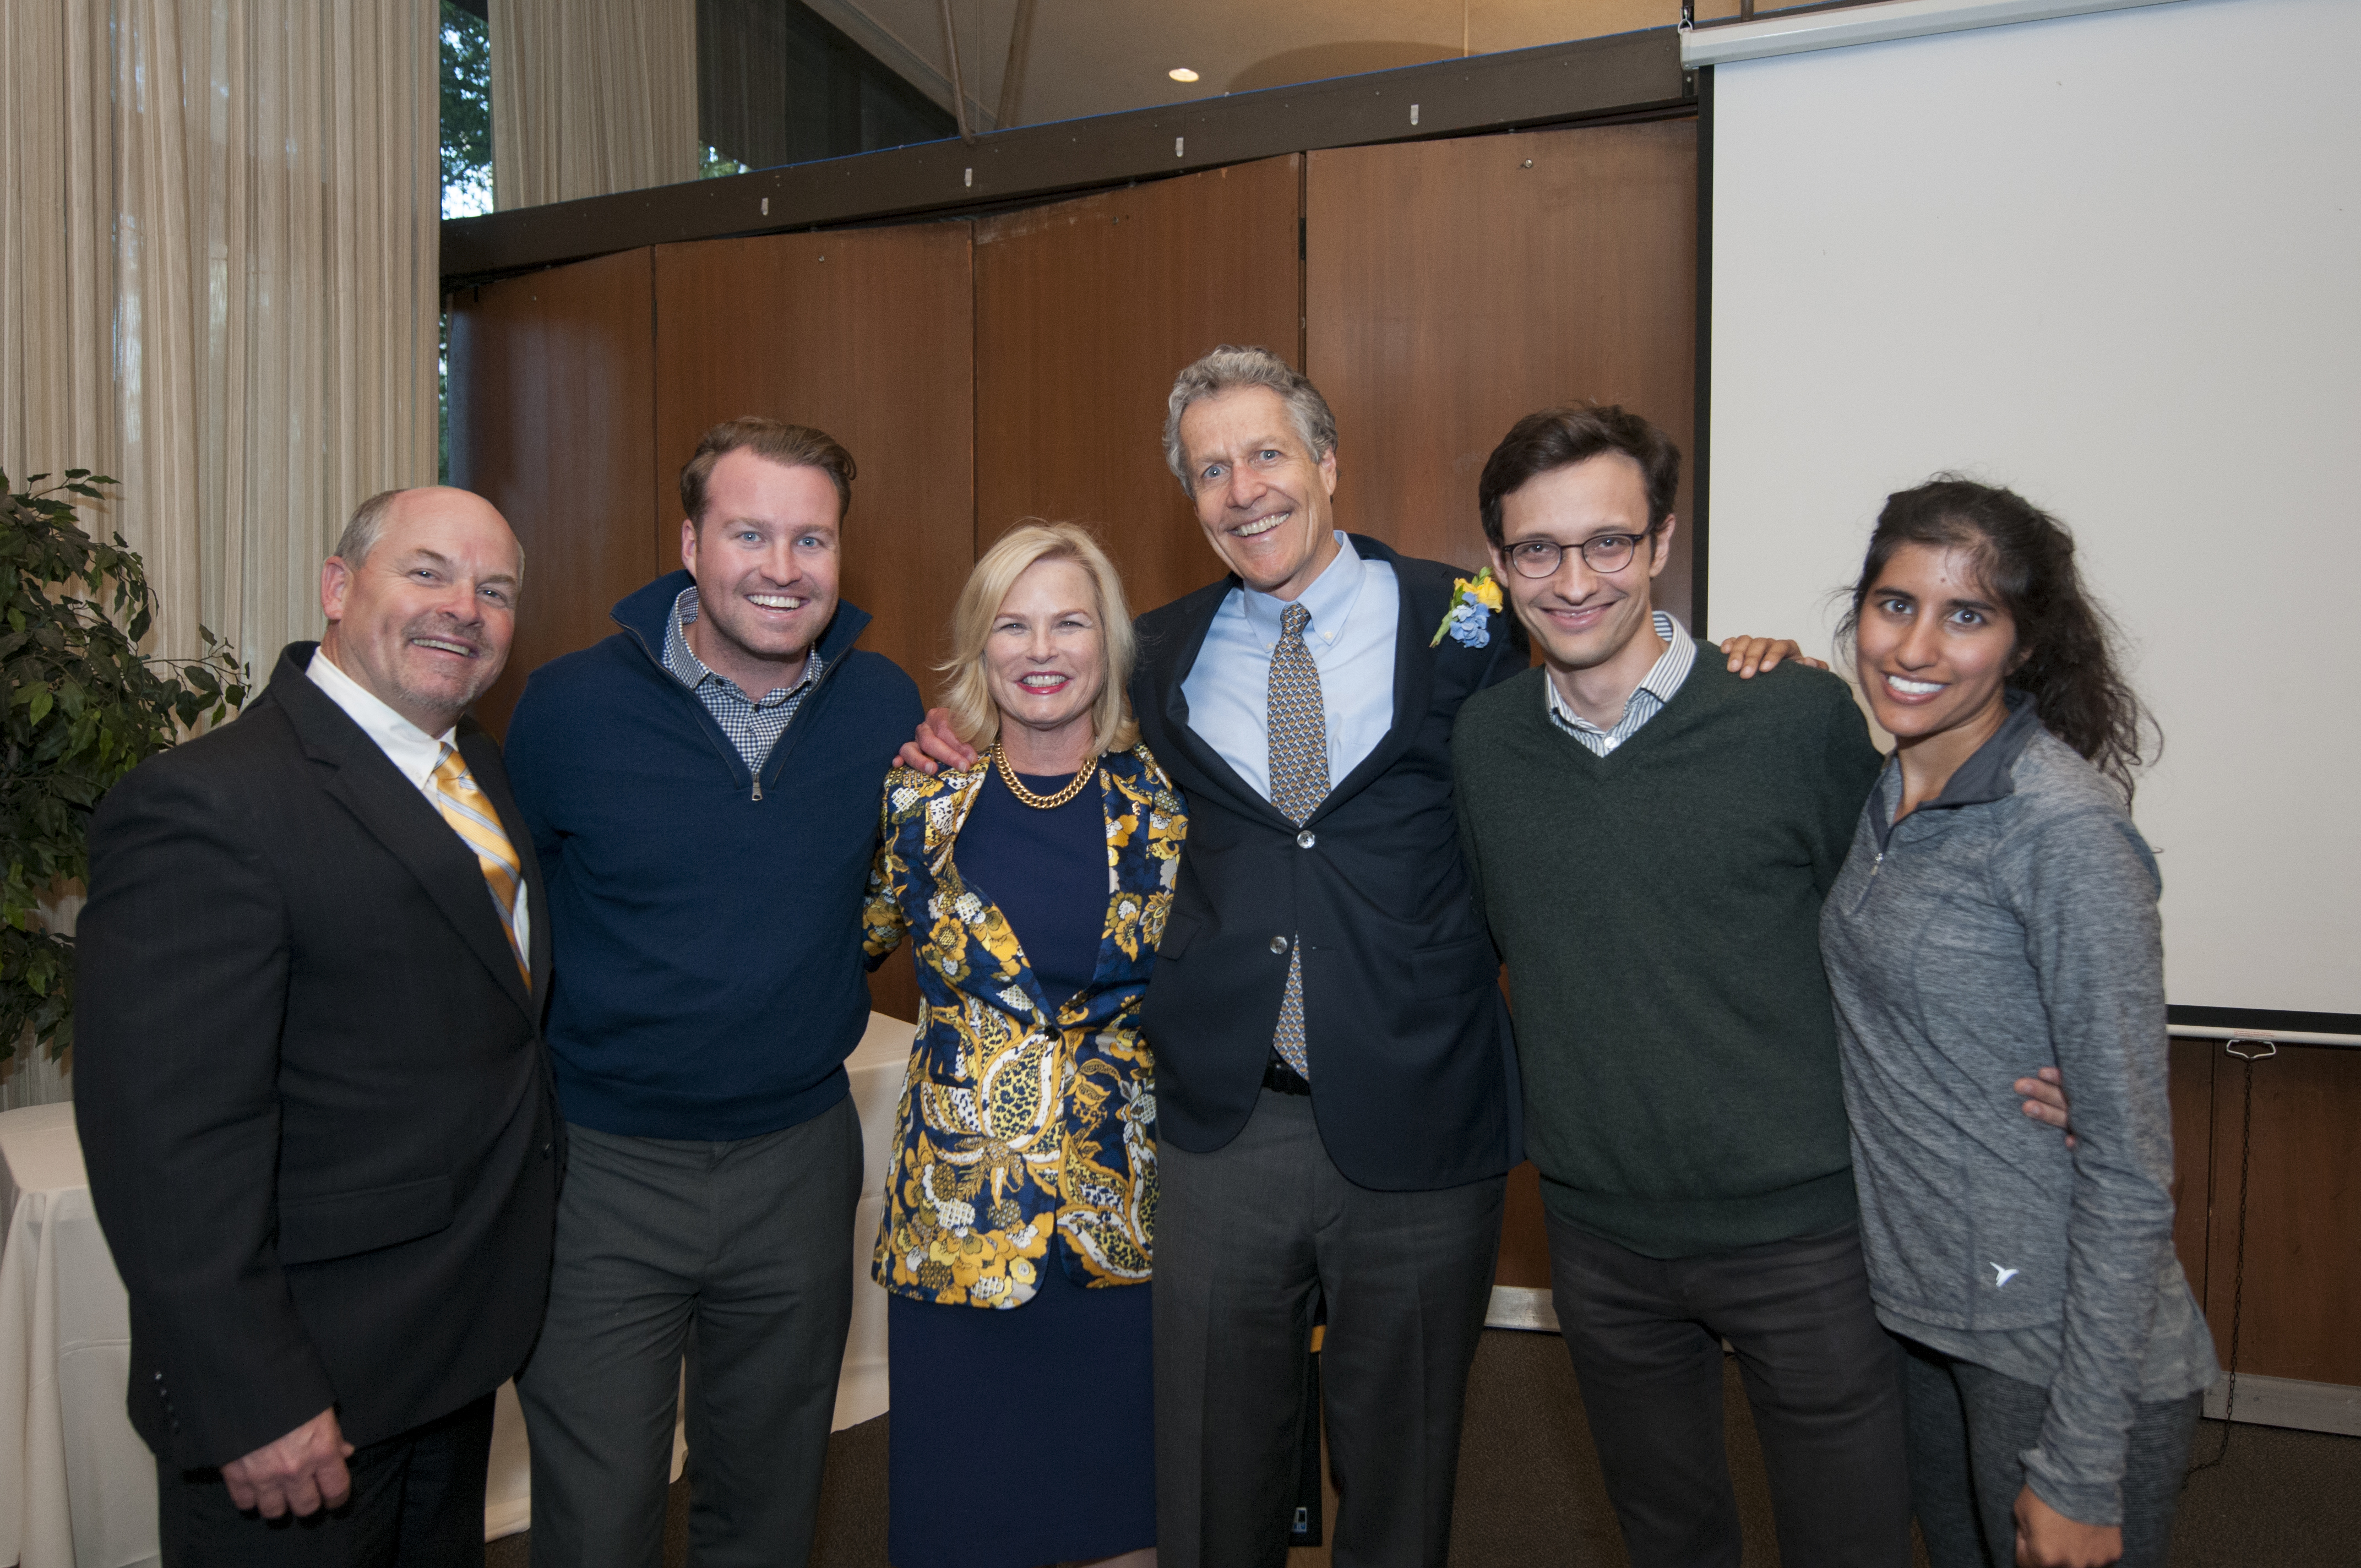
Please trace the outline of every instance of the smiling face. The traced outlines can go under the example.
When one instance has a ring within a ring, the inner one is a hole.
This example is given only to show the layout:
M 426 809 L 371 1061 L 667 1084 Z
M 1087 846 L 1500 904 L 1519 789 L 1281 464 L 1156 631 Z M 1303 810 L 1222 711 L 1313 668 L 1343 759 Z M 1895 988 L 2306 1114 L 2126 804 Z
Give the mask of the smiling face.
M 988 688 L 1000 715 L 1002 737 L 1011 765 L 1021 771 L 1053 773 L 1080 767 L 1095 729 L 1093 708 L 1106 682 L 1106 650 L 1093 578 L 1078 562 L 1050 557 L 1034 562 L 1013 583 L 992 623 L 983 653 Z
M 1649 510 L 1644 475 L 1638 462 L 1620 452 L 1608 452 L 1536 476 L 1501 499 L 1503 546 L 1491 550 L 1494 576 L 1505 587 L 1517 612 L 1554 670 L 1571 673 L 1606 666 L 1642 643 L 1634 685 L 1662 652 L 1653 634 L 1651 582 L 1668 562 L 1675 521 L 1668 516 L 1652 538 L 1641 537 L 1626 565 L 1612 573 L 1599 574 L 1586 564 L 1579 546 L 1602 534 L 1648 535 Z M 1521 543 L 1544 540 L 1562 547 L 1557 572 L 1544 578 L 1525 577 L 1508 558 Z
M 1967 547 L 1906 543 L 1896 548 L 1861 600 L 1855 636 L 1859 680 L 1879 724 L 1907 746 L 1937 737 L 1955 738 L 1970 751 L 1998 728 L 2006 716 L 2002 694 L 2006 674 L 2017 665 L 2015 622 L 1985 586 L 1975 552 Z
M 378 540 L 359 563 L 332 556 L 323 566 L 320 594 L 328 626 L 320 649 L 341 670 L 428 735 L 442 735 L 498 677 L 511 648 L 522 571 L 518 542 L 499 512 L 482 499 L 463 490 L 432 488 L 403 492 L 391 502 Z
M 741 448 L 721 455 L 707 481 L 703 516 L 682 523 L 682 560 L 698 587 L 699 617 L 689 628 L 690 645 L 699 660 L 755 699 L 800 677 L 809 650 L 827 627 L 838 603 L 840 515 L 840 497 L 830 476 L 815 466 L 782 465 Z
M 1198 518 L 1216 553 L 1247 586 L 1290 602 L 1313 582 L 1339 550 L 1331 524 L 1330 500 L 1337 482 L 1334 452 L 1317 456 L 1310 452 L 1279 393 L 1258 386 L 1237 389 L 1191 403 L 1180 421 L 1180 438 Z

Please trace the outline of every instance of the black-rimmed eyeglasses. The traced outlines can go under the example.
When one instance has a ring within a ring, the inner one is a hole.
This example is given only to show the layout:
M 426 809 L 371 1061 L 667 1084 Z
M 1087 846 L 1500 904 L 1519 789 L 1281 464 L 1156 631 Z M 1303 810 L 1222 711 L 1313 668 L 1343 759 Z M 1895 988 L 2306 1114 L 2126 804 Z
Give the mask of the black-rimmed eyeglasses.
M 1651 536 L 1645 533 L 1611 532 L 1593 535 L 1575 548 L 1544 538 L 1520 541 L 1507 549 L 1507 558 L 1519 575 L 1532 579 L 1549 578 L 1558 573 L 1567 549 L 1577 548 L 1586 565 L 1594 573 L 1605 575 L 1619 571 L 1630 564 L 1639 544 Z

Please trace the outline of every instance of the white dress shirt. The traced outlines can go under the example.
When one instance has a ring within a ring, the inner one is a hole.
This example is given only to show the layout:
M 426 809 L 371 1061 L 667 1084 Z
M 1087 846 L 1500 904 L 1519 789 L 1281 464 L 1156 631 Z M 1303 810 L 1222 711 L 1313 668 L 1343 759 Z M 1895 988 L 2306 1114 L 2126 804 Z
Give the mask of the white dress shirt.
M 1359 558 L 1346 536 L 1338 532 L 1339 553 L 1295 601 L 1311 612 L 1304 641 L 1320 677 L 1332 788 L 1375 749 L 1392 726 L 1396 644 L 1400 605 L 1395 573 L 1388 563 Z M 1237 586 L 1221 602 L 1183 687 L 1191 726 L 1257 794 L 1270 799 L 1268 694 L 1271 654 L 1281 635 L 1281 617 L 1290 601 Z
M 339 668 L 321 649 L 310 660 L 307 674 L 374 741 L 400 773 L 420 790 L 441 818 L 433 775 L 446 745 L 455 746 L 456 726 L 438 737 L 426 734 Z M 519 950 L 531 953 L 531 934 L 527 887 L 520 877 L 513 919 Z

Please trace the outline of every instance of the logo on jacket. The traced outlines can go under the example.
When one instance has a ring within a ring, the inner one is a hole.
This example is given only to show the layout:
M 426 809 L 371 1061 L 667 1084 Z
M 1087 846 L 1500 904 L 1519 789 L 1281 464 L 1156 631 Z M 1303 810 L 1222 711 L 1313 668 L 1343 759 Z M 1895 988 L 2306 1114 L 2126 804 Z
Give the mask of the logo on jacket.
M 1986 1265 L 1994 1270 L 1995 1276 L 1994 1285 L 1996 1289 L 2004 1287 L 2012 1279 L 2021 1273 L 2020 1269 L 2004 1267 L 1994 1263 Z

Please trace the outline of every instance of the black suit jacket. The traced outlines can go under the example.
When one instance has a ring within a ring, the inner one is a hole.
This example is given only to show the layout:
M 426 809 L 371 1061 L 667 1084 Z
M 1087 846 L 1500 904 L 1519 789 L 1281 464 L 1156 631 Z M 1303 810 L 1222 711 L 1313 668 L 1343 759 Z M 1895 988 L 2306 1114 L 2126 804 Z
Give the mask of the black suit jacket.
M 1392 726 L 1377 748 L 1334 787 L 1301 832 L 1191 729 L 1183 685 L 1234 577 L 1213 584 L 1139 619 L 1143 651 L 1131 697 L 1148 743 L 1187 795 L 1190 828 L 1143 1018 L 1156 1058 L 1159 1137 L 1189 1151 L 1213 1151 L 1235 1137 L 1252 1113 L 1268 1057 L 1290 959 L 1274 938 L 1301 940 L 1312 1098 L 1328 1157 L 1356 1184 L 1385 1190 L 1438 1190 L 1503 1173 L 1521 1158 L 1521 1112 L 1512 1043 L 1494 950 L 1458 848 L 1449 750 L 1454 718 L 1469 695 L 1525 667 L 1504 613 L 1490 617 L 1488 645 L 1429 644 L 1448 607 L 1455 570 L 1354 535 L 1356 551 L 1393 567 L 1400 591 Z
M 537 1332 L 547 1289 L 558 1151 L 554 1102 L 537 1024 L 548 981 L 548 902 L 494 741 L 468 719 L 456 741 L 522 859 L 530 898 L 533 986 L 524 984 L 476 858 L 368 737 L 305 674 L 314 645 L 291 645 L 265 692 L 235 722 L 144 762 L 110 791 L 92 820 L 90 899 L 79 920 L 76 1110 L 94 1204 L 131 1301 L 130 1419 L 159 1456 L 189 1468 L 222 1464 L 280 1436 L 335 1404 L 346 1441 L 364 1445 L 455 1410 L 512 1375 Z

